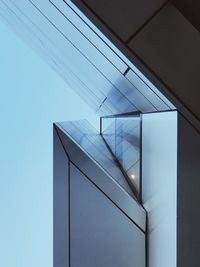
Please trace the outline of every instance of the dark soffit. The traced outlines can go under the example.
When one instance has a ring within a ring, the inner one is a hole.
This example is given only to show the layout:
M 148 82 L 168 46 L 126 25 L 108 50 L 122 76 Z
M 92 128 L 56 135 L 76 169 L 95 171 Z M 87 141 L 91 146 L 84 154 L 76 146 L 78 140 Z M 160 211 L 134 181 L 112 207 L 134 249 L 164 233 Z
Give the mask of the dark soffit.
M 171 0 L 171 1 L 176 7 L 195 28 L 199 31 L 200 31 L 200 1 L 198 0 Z

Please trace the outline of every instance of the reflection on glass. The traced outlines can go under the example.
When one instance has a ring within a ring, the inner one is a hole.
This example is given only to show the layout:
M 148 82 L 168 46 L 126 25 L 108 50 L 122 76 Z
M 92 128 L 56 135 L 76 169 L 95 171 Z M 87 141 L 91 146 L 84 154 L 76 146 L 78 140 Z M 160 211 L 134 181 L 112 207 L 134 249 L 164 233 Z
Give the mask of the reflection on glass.
M 102 137 L 96 129 L 85 120 L 78 120 L 80 121 L 66 122 L 58 123 L 72 139 L 86 152 L 109 174 L 112 178 L 132 196 L 135 197 L 129 185 L 123 175 L 121 171 L 116 163 L 113 159 L 113 157 L 108 148 Z M 111 146 L 113 142 L 112 138 L 115 137 L 114 131 L 112 135 L 108 133 L 109 134 L 108 139 Z
M 140 188 L 140 146 L 141 142 L 140 131 L 141 120 L 140 119 L 140 115 L 123 115 L 125 116 L 106 117 L 102 118 L 102 134 L 106 142 L 107 143 L 123 169 L 139 194 Z

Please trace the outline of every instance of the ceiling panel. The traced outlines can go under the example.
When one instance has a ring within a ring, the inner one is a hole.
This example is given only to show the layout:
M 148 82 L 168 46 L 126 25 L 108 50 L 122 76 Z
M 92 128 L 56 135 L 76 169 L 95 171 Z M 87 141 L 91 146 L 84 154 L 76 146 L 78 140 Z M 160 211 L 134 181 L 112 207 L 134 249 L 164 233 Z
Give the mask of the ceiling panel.
M 128 40 L 148 19 L 167 1 L 163 0 L 122 0 L 124 1 L 118 0 L 109 0 L 111 1 L 103 0 L 99 1 L 89 0 L 85 0 L 81 2 L 83 2 L 90 8 L 91 8 L 94 13 L 104 22 L 105 22 L 108 27 L 124 41 Z M 77 2 L 79 1 L 74 1 Z
M 200 83 L 200 77 L 199 73 L 200 65 L 200 37 L 199 33 L 173 5 L 169 4 L 130 42 L 129 46 L 157 75 L 168 87 L 183 104 L 191 110 L 200 118 L 200 112 L 199 105 L 200 93 L 199 89 Z

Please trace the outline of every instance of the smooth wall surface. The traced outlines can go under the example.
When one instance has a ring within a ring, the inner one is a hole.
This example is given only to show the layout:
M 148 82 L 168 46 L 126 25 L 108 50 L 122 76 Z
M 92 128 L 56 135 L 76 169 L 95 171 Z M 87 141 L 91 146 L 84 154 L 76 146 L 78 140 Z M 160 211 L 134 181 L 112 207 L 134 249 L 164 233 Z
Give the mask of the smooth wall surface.
M 200 196 L 199 192 L 200 184 L 200 134 L 179 114 L 178 127 L 178 211 L 177 209 L 178 215 L 178 252 L 178 267 L 186 267 L 190 266 L 195 267 L 199 267 L 200 263 L 200 257 L 199 253 L 200 243 L 200 235 L 199 231 L 200 219 L 200 208 L 199 210 Z
M 156 113 L 143 115 L 142 160 L 143 174 L 142 178 L 143 194 L 143 199 L 144 205 L 148 213 L 148 228 L 149 235 L 148 239 L 149 259 L 149 267 L 176 267 L 176 218 L 177 179 L 177 112 L 165 112 L 163 113 Z
M 129 44 L 129 46 L 160 78 L 181 101 L 200 118 L 199 100 L 200 98 L 199 88 L 200 82 L 199 70 L 200 66 L 200 55 L 199 51 L 200 41 L 200 34 L 172 4 L 168 4 L 159 14 L 152 19 L 149 23 Z
M 100 191 L 89 181 L 85 175 L 81 172 L 72 164 L 70 164 L 71 194 L 71 266 L 74 267 L 123 267 L 131 267 L 135 266 L 140 267 L 145 267 L 145 234 L 132 222 Z
M 93 11 L 96 14 L 101 17 L 104 22 L 117 36 L 124 41 L 126 41 L 133 36 L 142 25 L 167 1 L 165 0 L 153 0 L 149 1 L 143 0 L 112 0 L 108 1 L 104 0 L 98 1 L 89 0 L 85 0 L 81 2 L 85 2 Z M 73 2 L 78 2 L 77 0 Z

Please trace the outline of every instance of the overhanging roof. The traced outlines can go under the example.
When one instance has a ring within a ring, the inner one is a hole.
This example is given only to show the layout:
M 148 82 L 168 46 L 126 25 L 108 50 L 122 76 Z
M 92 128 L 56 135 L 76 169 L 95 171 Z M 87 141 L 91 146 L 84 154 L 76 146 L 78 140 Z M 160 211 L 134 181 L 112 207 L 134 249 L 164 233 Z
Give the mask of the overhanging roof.
M 100 115 L 106 115 L 136 111 L 147 112 L 168 110 L 176 108 L 125 56 L 88 20 L 88 18 L 70 1 L 53 1 L 22 0 L 18 1 L 10 0 L 0 0 L 0 6 L 2 11 L 1 15 L 5 22 L 8 24 L 41 55 L 72 88 Z

